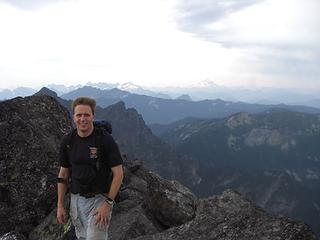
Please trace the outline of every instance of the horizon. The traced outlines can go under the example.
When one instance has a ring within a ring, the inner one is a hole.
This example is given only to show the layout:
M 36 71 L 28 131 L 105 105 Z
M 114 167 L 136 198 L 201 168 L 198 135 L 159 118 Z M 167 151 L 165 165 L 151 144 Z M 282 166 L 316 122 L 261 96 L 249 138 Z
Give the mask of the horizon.
M 212 86 L 201 86 L 201 82 L 207 82 L 207 80 L 203 80 L 196 83 L 183 86 L 172 85 L 162 86 L 151 86 L 139 85 L 132 82 L 126 82 L 122 83 L 116 82 L 104 82 L 100 81 L 98 82 L 90 81 L 85 83 L 71 84 L 64 84 L 62 83 L 58 84 L 50 82 L 49 83 L 41 84 L 35 85 L 37 86 L 19 85 L 17 86 L 4 88 L 0 87 L 0 92 L 7 90 L 12 91 L 23 88 L 38 91 L 45 87 L 53 90 L 51 86 L 59 86 L 69 88 L 74 88 L 76 89 L 84 87 L 91 87 L 101 89 L 101 88 L 95 85 L 102 84 L 117 85 L 113 88 L 118 88 L 120 86 L 128 84 L 132 84 L 145 90 L 151 90 L 158 91 L 172 89 L 173 93 L 177 89 L 185 90 L 200 89 L 206 90 L 215 89 L 223 89 L 227 91 L 230 90 L 235 90 L 240 89 L 238 90 L 261 91 L 286 91 L 294 93 L 305 94 L 309 93 L 314 94 L 318 93 L 318 89 L 305 89 L 290 87 L 292 88 L 272 86 L 268 87 L 259 87 L 255 86 L 251 87 L 247 86 L 231 86 L 217 85 L 212 80 Z
M 57 85 L 53 84 L 44 85 L 37 88 L 31 88 L 23 86 L 13 89 L 0 89 L 0 100 L 7 100 L 19 96 L 23 97 L 30 96 L 40 91 L 45 87 L 54 92 L 59 96 L 73 92 L 84 87 L 89 87 L 99 89 L 102 91 L 108 91 L 112 89 L 117 89 L 134 94 L 158 98 L 170 99 L 174 100 L 186 94 L 190 99 L 190 100 L 196 102 L 206 100 L 215 100 L 219 99 L 226 102 L 241 102 L 255 104 L 276 104 L 297 105 L 316 108 L 320 109 L 320 100 L 317 90 L 304 92 L 296 89 L 278 88 L 257 88 L 253 89 L 241 87 L 228 87 L 220 86 L 205 79 L 204 84 L 211 84 L 211 87 L 198 85 L 186 87 L 171 87 L 147 88 L 137 85 L 131 86 L 132 83 L 118 84 L 98 82 L 100 83 L 89 82 L 83 85 L 73 85 L 69 86 L 61 84 Z
M 256 89 L 266 88 L 299 89 L 305 91 L 313 91 L 320 90 L 320 31 L 320 23 L 318 13 L 320 2 L 316 0 L 303 1 L 297 0 L 252 0 L 242 1 L 228 0 L 204 1 L 190 0 L 157 0 L 152 2 L 145 0 L 130 2 L 122 0 L 114 1 L 90 0 L 44 0 L 16 1 L 0 0 L 0 27 L 2 34 L 0 41 L 0 89 L 13 89 L 19 86 L 38 88 L 49 84 L 82 85 L 91 82 L 125 83 L 129 82 L 148 88 L 155 88 L 175 86 L 184 87 L 206 80 L 212 81 L 220 86 Z

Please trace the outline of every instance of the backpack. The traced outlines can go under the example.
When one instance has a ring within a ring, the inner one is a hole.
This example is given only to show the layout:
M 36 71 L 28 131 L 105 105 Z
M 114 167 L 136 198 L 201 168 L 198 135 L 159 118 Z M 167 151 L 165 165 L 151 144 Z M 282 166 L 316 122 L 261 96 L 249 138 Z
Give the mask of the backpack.
M 105 178 L 101 181 L 104 174 L 100 172 L 104 166 L 104 162 L 103 161 L 105 152 L 100 149 L 105 149 L 102 139 L 105 132 L 112 134 L 112 125 L 108 121 L 102 120 L 95 120 L 93 123 L 94 127 L 97 132 L 95 140 L 95 144 L 98 149 L 98 157 L 95 166 L 96 167 L 88 168 L 88 166 L 83 166 L 83 168 L 86 168 L 85 173 L 87 172 L 87 175 L 94 176 L 91 182 L 81 183 L 77 181 L 77 184 L 73 184 L 75 188 L 83 194 L 91 193 L 95 191 L 94 188 L 96 185 L 99 190 L 99 183 L 107 181 L 107 187 L 106 186 L 107 192 L 110 187 L 112 182 L 113 176 L 111 170 L 107 180 Z M 67 152 L 71 149 L 72 139 L 73 133 L 74 135 L 77 129 L 73 129 L 67 136 L 66 145 L 65 144 Z M 74 171 L 78 170 L 75 167 Z M 72 173 L 72 166 L 71 171 Z

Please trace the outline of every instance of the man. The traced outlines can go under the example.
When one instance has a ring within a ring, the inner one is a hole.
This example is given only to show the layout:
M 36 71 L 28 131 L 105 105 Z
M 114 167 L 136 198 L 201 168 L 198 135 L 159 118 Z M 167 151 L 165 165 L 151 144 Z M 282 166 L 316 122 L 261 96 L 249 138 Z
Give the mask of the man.
M 96 103 L 94 99 L 83 97 L 79 97 L 73 101 L 72 105 L 73 113 L 73 120 L 77 129 L 65 137 L 62 142 L 60 150 L 60 169 L 58 177 L 58 190 L 57 221 L 61 224 L 67 223 L 67 214 L 64 205 L 64 200 L 67 189 L 69 177 L 71 178 L 71 190 L 70 213 L 71 219 L 75 227 L 77 239 L 98 240 L 104 240 L 108 238 L 107 232 L 110 221 L 114 200 L 120 188 L 123 178 L 122 158 L 117 145 L 113 139 L 112 136 L 100 129 L 96 129 L 93 124 Z

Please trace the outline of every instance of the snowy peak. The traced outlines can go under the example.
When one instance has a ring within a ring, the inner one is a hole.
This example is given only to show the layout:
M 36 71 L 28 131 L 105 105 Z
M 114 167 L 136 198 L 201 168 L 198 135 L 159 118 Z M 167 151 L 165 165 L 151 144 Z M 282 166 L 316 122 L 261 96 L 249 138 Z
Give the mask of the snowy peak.
M 206 80 L 203 80 L 195 84 L 190 85 L 189 88 L 216 88 L 221 86 L 218 85 L 213 81 L 209 79 L 204 79 Z
M 204 79 L 206 80 L 201 81 L 196 85 L 199 87 L 219 87 L 215 82 L 209 79 Z
M 122 84 L 118 87 L 122 90 L 125 90 L 130 92 L 131 91 L 142 90 L 142 87 L 141 87 L 130 82 L 128 82 L 123 84 Z
M 97 88 L 104 90 L 106 90 L 116 88 L 120 88 L 120 84 L 118 83 L 111 83 L 101 82 L 95 83 L 89 82 L 85 85 L 88 86 L 89 86 Z

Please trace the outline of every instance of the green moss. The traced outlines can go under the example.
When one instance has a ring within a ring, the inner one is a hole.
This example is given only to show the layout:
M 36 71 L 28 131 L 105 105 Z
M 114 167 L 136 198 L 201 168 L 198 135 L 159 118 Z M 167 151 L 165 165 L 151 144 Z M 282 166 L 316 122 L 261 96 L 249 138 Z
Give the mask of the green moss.
M 71 227 L 71 221 L 69 218 L 68 221 L 65 225 L 64 223 L 64 235 L 68 233 Z
M 41 231 L 40 235 L 40 239 L 43 239 L 44 240 L 49 238 L 50 234 L 51 233 L 45 230 L 44 230 L 42 231 Z

